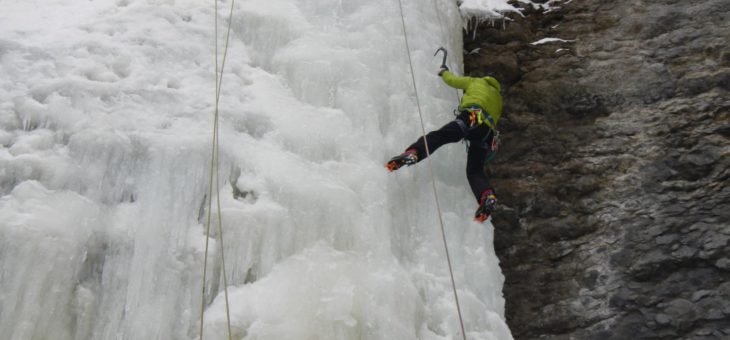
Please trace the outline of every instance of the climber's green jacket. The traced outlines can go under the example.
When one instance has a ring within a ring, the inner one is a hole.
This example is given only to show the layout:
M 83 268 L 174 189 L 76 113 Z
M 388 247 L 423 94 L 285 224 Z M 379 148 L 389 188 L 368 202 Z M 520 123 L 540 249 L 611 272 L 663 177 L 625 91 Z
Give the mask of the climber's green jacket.
M 441 75 L 444 82 L 448 85 L 455 88 L 464 90 L 464 94 L 462 98 L 458 110 L 462 111 L 470 107 L 475 105 L 480 107 L 489 114 L 494 122 L 494 126 L 487 120 L 484 122 L 492 128 L 496 128 L 497 123 L 501 115 L 502 107 L 501 87 L 499 83 L 495 78 L 487 76 L 487 77 L 478 78 L 457 76 L 449 71 L 444 71 Z

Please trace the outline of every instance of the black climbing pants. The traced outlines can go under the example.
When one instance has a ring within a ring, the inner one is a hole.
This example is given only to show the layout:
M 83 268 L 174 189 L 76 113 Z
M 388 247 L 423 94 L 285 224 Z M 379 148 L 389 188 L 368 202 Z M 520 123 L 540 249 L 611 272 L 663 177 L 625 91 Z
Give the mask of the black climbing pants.
M 485 125 L 470 125 L 469 111 L 462 111 L 456 118 L 439 129 L 428 133 L 426 137 L 430 153 L 434 152 L 443 145 L 450 143 L 454 143 L 464 139 L 469 140 L 469 146 L 467 156 L 466 175 L 472 191 L 478 202 L 482 193 L 488 189 L 493 189 L 490 184 L 485 172 L 485 162 L 487 155 L 492 152 L 491 146 L 494 135 L 491 129 Z M 427 157 L 426 149 L 423 136 L 406 149 L 417 149 L 418 158 L 419 162 Z

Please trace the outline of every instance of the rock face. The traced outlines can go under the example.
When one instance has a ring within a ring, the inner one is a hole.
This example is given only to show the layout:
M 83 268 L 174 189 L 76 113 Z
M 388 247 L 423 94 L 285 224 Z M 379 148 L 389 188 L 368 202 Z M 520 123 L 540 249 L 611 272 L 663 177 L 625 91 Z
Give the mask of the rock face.
M 505 24 L 480 25 L 473 41 L 471 31 L 464 36 L 466 51 L 481 50 L 465 56 L 466 74 L 496 76 L 504 85 L 505 108 L 501 125 L 503 145 L 496 162 L 488 167 L 502 206 L 494 218 L 498 253 L 506 279 L 507 320 L 516 339 L 730 339 L 730 80 L 730 0 L 658 0 L 626 1 L 583 0 L 558 3 L 562 7 L 546 13 L 531 11 Z M 548 36 L 569 41 L 529 44 Z

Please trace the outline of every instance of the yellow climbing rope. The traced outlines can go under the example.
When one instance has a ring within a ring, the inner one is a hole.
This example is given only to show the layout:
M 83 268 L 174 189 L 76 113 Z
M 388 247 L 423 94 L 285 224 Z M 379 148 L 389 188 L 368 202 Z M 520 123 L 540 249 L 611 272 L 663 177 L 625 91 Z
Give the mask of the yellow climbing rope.
M 225 300 L 226 315 L 228 339 L 232 339 L 229 304 L 227 277 L 224 252 L 224 242 L 220 199 L 219 176 L 219 109 L 220 95 L 223 77 L 223 72 L 226 60 L 230 37 L 231 25 L 235 0 L 232 0 L 228 20 L 226 39 L 222 61 L 219 69 L 218 54 L 218 9 L 217 2 L 214 0 L 215 8 L 214 12 L 215 18 L 214 22 L 215 28 L 215 96 L 213 118 L 213 129 L 212 144 L 208 198 L 208 211 L 206 225 L 206 233 L 205 248 L 203 266 L 203 274 L 201 298 L 200 327 L 200 332 L 199 339 L 202 340 L 204 332 L 204 314 L 206 305 L 205 301 L 206 289 L 207 267 L 209 248 L 210 228 L 212 216 L 212 201 L 214 182 L 213 180 L 215 176 L 215 182 L 218 225 L 220 244 L 218 248 L 220 253 Z
M 442 215 L 436 187 L 435 177 L 431 160 L 429 146 L 427 142 L 425 129 L 415 77 L 406 28 L 402 1 L 398 0 L 402 25 L 403 33 L 410 69 L 411 76 L 417 104 L 420 122 L 426 151 L 428 162 L 429 171 L 431 178 L 432 186 L 440 223 L 442 237 L 449 270 L 454 297 L 459 319 L 463 340 L 466 340 L 466 335 L 455 283 L 452 266 L 447 243 Z

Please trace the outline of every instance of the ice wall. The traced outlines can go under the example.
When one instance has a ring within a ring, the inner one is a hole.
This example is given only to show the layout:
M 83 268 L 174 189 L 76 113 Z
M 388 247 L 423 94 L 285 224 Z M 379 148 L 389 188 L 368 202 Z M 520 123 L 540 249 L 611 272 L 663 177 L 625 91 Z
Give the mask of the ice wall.
M 205 214 L 214 91 L 213 5 L 196 1 L 128 0 L 84 2 L 65 0 L 4 3 L 0 19 L 0 276 L 0 328 L 8 339 L 193 339 L 199 333 Z M 382 164 L 421 134 L 397 1 L 285 0 L 239 0 L 234 12 L 233 33 L 222 90 L 221 125 L 222 213 L 233 328 L 236 339 L 458 339 L 459 329 L 426 162 L 388 175 Z M 469 340 L 512 338 L 503 320 L 502 279 L 492 247 L 492 225 L 471 222 L 475 204 L 464 177 L 465 154 L 460 143 L 441 148 L 432 159 Z M 435 76 L 440 59 L 432 56 L 437 46 L 449 47 L 452 70 L 461 66 L 461 18 L 452 1 L 403 1 L 426 130 L 437 128 L 450 120 L 457 95 Z M 206 297 L 205 339 L 224 339 L 226 332 L 219 260 L 220 235 L 213 233 Z M 228 1 L 219 3 L 223 19 Z

